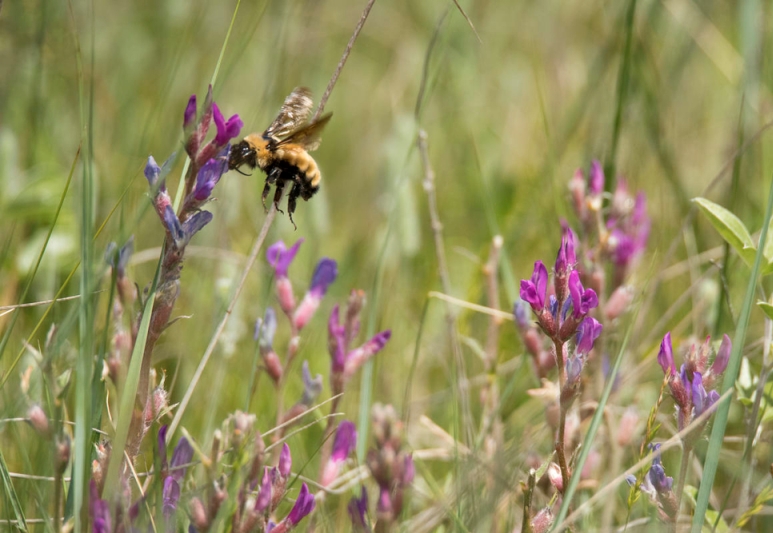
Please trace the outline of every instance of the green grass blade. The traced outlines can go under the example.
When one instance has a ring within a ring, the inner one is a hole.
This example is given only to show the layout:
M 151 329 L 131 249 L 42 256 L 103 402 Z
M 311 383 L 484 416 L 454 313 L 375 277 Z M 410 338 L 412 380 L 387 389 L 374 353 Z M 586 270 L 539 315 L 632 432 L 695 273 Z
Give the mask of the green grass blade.
M 4 498 L 12 510 L 16 521 L 16 528 L 21 531 L 27 531 L 27 526 L 23 509 L 12 483 L 2 451 L 0 449 L 0 478 L 2 478 L 2 482 Z
M 700 533 L 708 507 L 710 495 L 717 469 L 728 417 L 730 402 L 725 400 L 717 409 L 710 438 L 704 465 L 704 469 L 696 502 L 695 513 L 693 518 L 692 533 Z M 758 247 L 754 263 L 747 287 L 746 293 L 733 339 L 733 347 L 731 357 L 726 370 L 720 393 L 724 393 L 734 385 L 738 375 L 749 322 L 755 299 L 755 292 L 762 261 L 763 253 L 762 247 Z M 760 242 L 765 242 L 769 228 L 769 224 L 773 213 L 773 180 L 769 189 L 768 201 L 760 238 Z
M 109 466 L 105 480 L 103 498 L 109 501 L 118 486 L 118 477 L 123 459 L 137 391 L 142 363 L 156 292 L 163 256 L 162 252 L 154 277 L 153 283 L 143 309 L 142 319 L 140 324 L 132 353 L 128 372 L 120 400 L 118 413 L 116 417 L 117 423 L 112 443 L 112 448 Z

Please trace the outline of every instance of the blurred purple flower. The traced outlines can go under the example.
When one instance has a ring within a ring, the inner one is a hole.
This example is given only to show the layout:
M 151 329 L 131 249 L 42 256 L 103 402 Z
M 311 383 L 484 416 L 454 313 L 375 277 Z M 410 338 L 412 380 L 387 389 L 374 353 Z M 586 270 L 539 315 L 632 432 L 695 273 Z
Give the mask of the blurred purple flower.
M 226 122 L 223 116 L 217 105 L 213 103 L 212 108 L 214 121 L 217 129 L 217 133 L 214 142 L 216 146 L 220 147 L 224 146 L 232 139 L 238 136 L 244 123 L 237 114 L 232 115 Z
M 659 494 L 663 494 L 671 491 L 673 483 L 673 477 L 667 477 L 663 467 L 660 452 L 661 443 L 658 444 L 650 445 L 650 448 L 654 453 L 652 461 L 652 465 L 648 473 L 649 481 L 654 489 Z
M 292 462 L 291 452 L 288 444 L 284 443 L 279 459 L 278 464 L 278 471 L 280 475 L 284 478 L 288 478 L 291 472 Z
M 593 349 L 594 343 L 601 333 L 603 328 L 602 324 L 594 318 L 590 317 L 586 317 L 580 324 L 577 330 L 576 337 L 576 352 L 583 354 L 587 354 Z
M 254 510 L 258 512 L 262 512 L 269 508 L 272 500 L 272 485 L 270 473 L 268 468 L 265 467 L 260 489 L 255 502 Z
M 260 350 L 271 350 L 277 327 L 277 323 L 276 314 L 272 307 L 267 307 L 263 319 L 259 318 L 256 322 L 254 333 L 254 339 L 259 342 Z
M 670 375 L 676 375 L 676 367 L 674 362 L 671 338 L 671 333 L 667 332 L 663 338 L 657 358 L 659 363 L 665 374 Z
M 352 497 L 348 505 L 348 510 L 352 523 L 354 532 L 370 532 L 367 516 L 368 512 L 368 496 L 364 485 L 361 489 L 361 494 L 360 498 Z
M 590 194 L 595 196 L 603 193 L 605 178 L 601 163 L 597 160 L 592 160 L 589 178 L 589 186 Z
M 716 376 L 722 374 L 726 369 L 732 349 L 732 342 L 728 335 L 724 334 L 723 338 L 714 360 L 711 369 L 711 373 Z
M 399 482 L 404 486 L 406 486 L 413 482 L 415 475 L 415 466 L 412 454 L 407 454 L 405 458 L 403 467 L 402 478 Z
M 530 304 L 534 311 L 538 312 L 544 309 L 547 292 L 548 274 L 545 265 L 540 261 L 536 261 L 534 265 L 534 270 L 530 280 L 521 280 L 520 291 L 520 295 L 523 300 Z
M 273 267 L 277 278 L 287 277 L 288 273 L 288 269 L 298 251 L 298 250 L 304 239 L 299 239 L 293 246 L 288 249 L 283 241 L 279 241 L 269 247 L 267 251 L 267 259 L 269 264 Z
M 331 455 L 320 477 L 320 484 L 324 487 L 329 487 L 339 474 L 342 465 L 355 448 L 357 435 L 355 426 L 352 422 L 343 420 L 337 429 Z
M 318 263 L 313 274 L 310 288 L 306 294 L 293 315 L 293 324 L 296 330 L 301 330 L 310 320 L 318 308 L 330 284 L 334 282 L 337 276 L 337 265 L 334 260 L 327 258 L 323 258 Z
M 574 270 L 570 273 L 568 285 L 573 307 L 573 314 L 574 318 L 578 319 L 589 312 L 592 309 L 598 306 L 598 299 L 594 289 L 585 289 L 581 283 L 578 271 Z
M 195 126 L 195 122 L 197 109 L 197 99 L 195 94 L 190 97 L 185 109 L 184 114 L 184 118 L 183 125 L 184 131 L 189 132 Z
M 221 177 L 228 169 L 228 154 L 230 150 L 230 146 L 226 146 L 222 152 L 215 158 L 211 159 L 201 167 L 197 175 L 195 187 L 192 193 L 194 199 L 198 202 L 203 202 L 209 198 L 215 186 L 219 181 Z
M 90 482 L 90 493 L 89 510 L 92 521 L 92 533 L 112 533 L 112 521 L 109 506 L 107 501 L 100 499 L 96 483 L 93 478 Z
M 565 274 L 568 270 L 573 269 L 577 261 L 575 249 L 575 240 L 574 233 L 565 221 L 561 221 L 562 231 L 562 236 L 561 243 L 555 264 L 554 269 L 557 275 Z
M 349 379 L 365 362 L 378 352 L 382 350 L 391 337 L 391 330 L 385 330 L 375 335 L 363 345 L 349 352 L 346 357 L 344 372 L 345 379 Z
M 159 177 L 161 173 L 161 167 L 157 163 L 152 155 L 149 156 L 144 170 L 144 174 L 150 186 L 153 187 L 157 184 Z
M 317 376 L 313 377 L 309 369 L 308 361 L 304 361 L 302 368 L 302 380 L 304 385 L 304 389 L 302 395 L 301 404 L 307 406 L 311 406 L 322 391 L 323 385 L 323 379 L 321 374 L 317 374 Z
M 166 519 L 169 520 L 174 514 L 177 508 L 177 506 L 180 496 L 180 485 L 171 475 L 164 480 L 163 491 L 163 512 Z
M 285 520 L 293 527 L 314 510 L 315 506 L 315 498 L 309 491 L 306 483 L 303 483 L 295 504 Z

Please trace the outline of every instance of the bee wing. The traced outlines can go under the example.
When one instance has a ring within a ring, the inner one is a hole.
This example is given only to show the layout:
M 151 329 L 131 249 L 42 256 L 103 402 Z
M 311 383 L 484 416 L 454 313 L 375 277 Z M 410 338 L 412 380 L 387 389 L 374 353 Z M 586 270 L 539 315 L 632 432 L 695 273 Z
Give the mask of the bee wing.
M 278 144 L 298 144 L 308 151 L 316 150 L 319 146 L 321 141 L 321 132 L 332 116 L 332 113 L 328 113 L 314 122 L 300 128 L 289 134 L 289 136 L 281 140 Z
M 277 116 L 268 128 L 264 131 L 264 136 L 277 139 L 287 136 L 293 131 L 301 127 L 309 117 L 313 103 L 311 96 L 311 91 L 305 87 L 297 87 L 287 96 Z

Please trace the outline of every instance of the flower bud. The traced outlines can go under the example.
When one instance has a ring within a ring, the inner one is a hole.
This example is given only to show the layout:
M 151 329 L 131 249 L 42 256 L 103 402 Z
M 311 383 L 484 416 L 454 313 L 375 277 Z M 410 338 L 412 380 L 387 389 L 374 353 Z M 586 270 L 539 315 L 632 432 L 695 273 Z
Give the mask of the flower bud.
M 31 425 L 40 436 L 48 438 L 53 434 L 47 417 L 44 411 L 39 405 L 36 404 L 29 408 L 27 415 L 27 419 Z

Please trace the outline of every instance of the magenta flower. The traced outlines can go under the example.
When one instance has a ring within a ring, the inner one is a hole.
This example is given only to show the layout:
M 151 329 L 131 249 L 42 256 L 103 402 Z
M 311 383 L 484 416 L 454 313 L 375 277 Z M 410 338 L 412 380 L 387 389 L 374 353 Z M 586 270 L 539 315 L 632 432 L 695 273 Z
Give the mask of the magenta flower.
M 260 513 L 268 509 L 272 500 L 272 483 L 269 469 L 265 467 L 260 489 L 255 502 L 254 510 Z
M 276 278 L 280 278 L 287 277 L 289 267 L 297 253 L 300 246 L 303 242 L 303 239 L 299 239 L 293 246 L 288 249 L 283 241 L 279 241 L 268 248 L 266 257 L 269 263 L 274 269 Z
M 320 479 L 320 484 L 324 487 L 328 487 L 335 480 L 339 473 L 341 467 L 348 457 L 355 450 L 357 434 L 355 426 L 352 422 L 344 420 L 339 426 L 336 433 L 331 455 L 324 469 Z
M 593 348 L 595 340 L 599 337 L 603 328 L 602 324 L 592 317 L 586 317 L 579 325 L 576 336 L 576 352 L 580 354 L 588 354 Z
M 732 343 L 728 335 L 725 334 L 718 350 L 711 368 L 711 373 L 714 375 L 722 374 L 726 369 L 732 349 Z
M 282 522 L 287 522 L 292 527 L 296 526 L 299 522 L 313 511 L 315 507 L 315 497 L 310 493 L 306 483 L 303 483 L 295 504 L 287 518 Z
M 368 512 L 368 496 L 364 485 L 361 489 L 361 494 L 360 498 L 352 497 L 348 505 L 348 510 L 352 523 L 354 532 L 370 532 L 367 516 Z
M 279 459 L 278 464 L 278 471 L 281 477 L 288 478 L 291 472 L 292 462 L 291 452 L 289 447 L 287 443 L 284 443 Z
M 657 357 L 658 362 L 663 370 L 664 374 L 675 375 L 677 371 L 674 361 L 670 331 L 664 337 L 661 343 L 660 350 Z
M 573 313 L 574 318 L 578 319 L 589 312 L 592 309 L 598 306 L 598 299 L 596 293 L 591 289 L 584 289 L 577 271 L 573 270 L 569 276 L 569 280 L 568 284 L 570 294 L 572 299 Z
M 217 129 L 217 133 L 214 142 L 216 146 L 221 147 L 225 146 L 230 140 L 238 136 L 244 123 L 237 114 L 232 115 L 227 121 L 224 118 L 217 105 L 213 103 L 213 117 Z
M 534 270 L 530 280 L 521 280 L 520 295 L 523 300 L 530 304 L 534 311 L 538 312 L 544 309 L 547 292 L 548 274 L 545 265 L 540 261 L 536 261 L 534 265 Z
M 596 196 L 602 194 L 604 190 L 605 177 L 601 163 L 597 160 L 592 160 L 589 178 L 589 186 L 590 194 Z
M 108 502 L 99 498 L 99 494 L 95 480 L 93 478 L 90 482 L 90 493 L 89 510 L 92 523 L 92 533 L 112 533 L 112 521 Z
M 318 262 L 313 275 L 310 288 L 299 305 L 292 317 L 294 327 L 300 331 L 310 320 L 318 308 L 330 284 L 334 282 L 337 276 L 337 265 L 334 260 L 327 258 L 323 258 Z
M 554 268 L 557 275 L 565 274 L 568 270 L 573 269 L 576 263 L 575 238 L 571 228 L 567 225 L 565 221 L 562 221 L 562 234 L 561 245 L 558 252 Z

